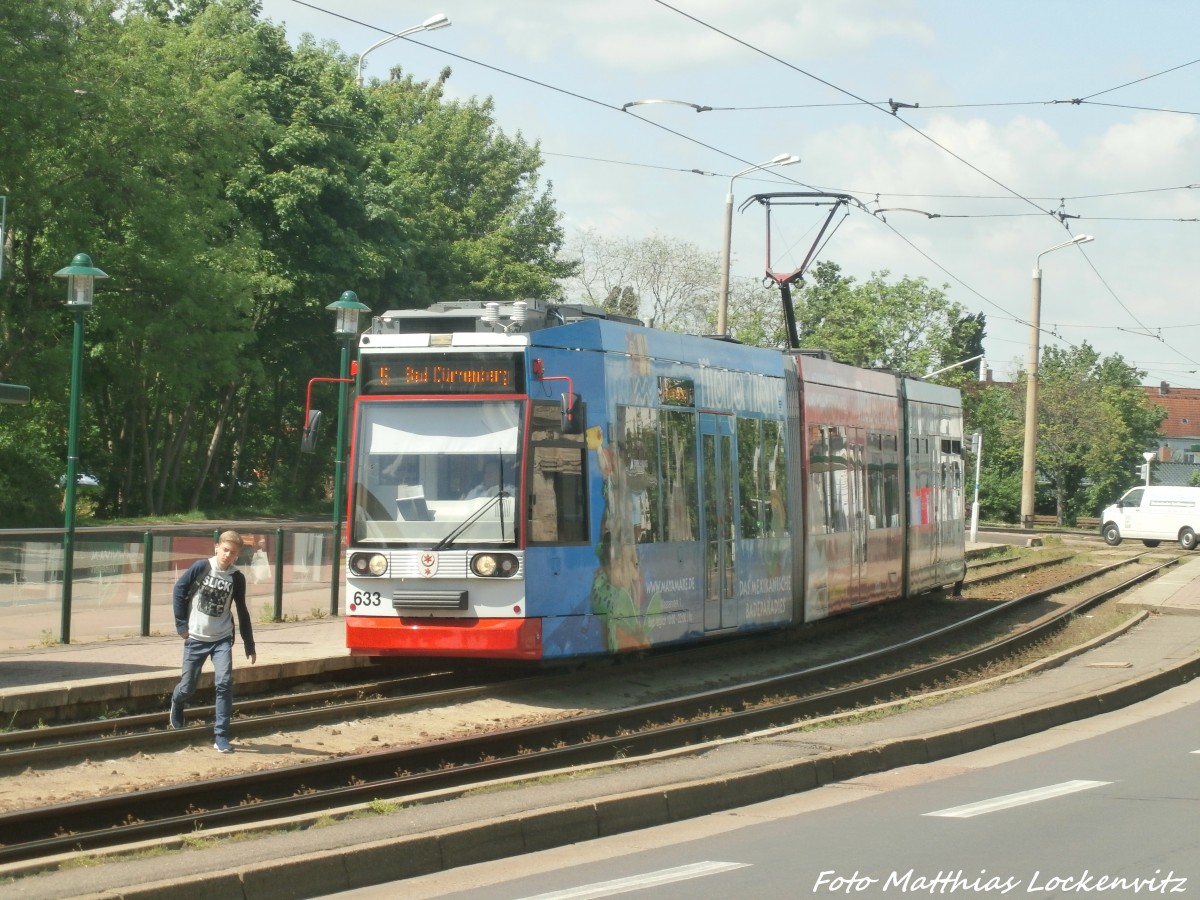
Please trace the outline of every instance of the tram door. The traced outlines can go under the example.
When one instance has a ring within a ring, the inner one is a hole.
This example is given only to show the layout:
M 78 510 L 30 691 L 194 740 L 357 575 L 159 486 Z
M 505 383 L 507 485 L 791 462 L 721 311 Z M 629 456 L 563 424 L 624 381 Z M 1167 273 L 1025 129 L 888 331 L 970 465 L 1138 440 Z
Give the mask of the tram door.
M 706 631 L 735 627 L 737 623 L 735 603 L 734 502 L 733 424 L 731 415 L 704 413 L 699 415 L 701 449 L 700 498 L 702 537 L 705 555 L 705 591 L 704 626 Z

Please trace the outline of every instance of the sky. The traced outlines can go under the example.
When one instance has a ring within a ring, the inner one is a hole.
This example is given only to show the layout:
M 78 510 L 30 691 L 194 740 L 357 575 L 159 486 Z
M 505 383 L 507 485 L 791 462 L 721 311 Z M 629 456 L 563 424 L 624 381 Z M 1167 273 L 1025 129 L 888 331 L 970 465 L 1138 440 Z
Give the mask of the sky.
M 966 0 L 483 0 L 262 0 L 263 17 L 284 25 L 293 44 L 306 33 L 355 59 L 376 41 L 443 12 L 452 25 L 387 43 L 365 56 L 364 78 L 385 80 L 394 66 L 422 81 L 450 66 L 449 98 L 491 97 L 499 129 L 538 144 L 568 239 L 586 228 L 612 239 L 672 238 L 720 254 L 727 192 L 734 193 L 731 278 L 759 283 L 768 267 L 766 215 L 759 204 L 737 211 L 752 194 L 789 191 L 846 192 L 855 200 L 819 253 L 860 283 L 885 270 L 889 280 L 924 278 L 970 312 L 986 315 L 986 364 L 1001 381 L 1025 369 L 1031 330 L 1034 268 L 1041 268 L 1040 344 L 1067 348 L 1085 343 L 1145 371 L 1144 384 L 1200 388 L 1200 252 L 1200 4 L 1190 0 L 1012 0 L 988 4 Z M 825 207 L 775 206 L 771 212 L 771 270 L 789 273 L 801 265 L 828 211 Z M 797 164 L 738 174 L 785 153 L 801 157 Z M 1094 241 L 1058 247 L 1082 234 Z M 651 98 L 679 103 L 626 104 Z

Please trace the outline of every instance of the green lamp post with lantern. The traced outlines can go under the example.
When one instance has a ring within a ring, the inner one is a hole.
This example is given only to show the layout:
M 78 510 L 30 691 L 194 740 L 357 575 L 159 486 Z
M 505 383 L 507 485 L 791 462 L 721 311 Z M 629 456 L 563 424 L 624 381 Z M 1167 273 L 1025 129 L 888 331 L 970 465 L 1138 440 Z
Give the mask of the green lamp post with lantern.
M 360 312 L 370 312 L 369 307 L 360 302 L 355 292 L 347 290 L 335 301 L 325 308 L 336 313 L 335 335 L 340 342 L 339 390 L 338 411 L 336 435 L 333 513 L 333 538 L 331 576 L 330 614 L 335 617 L 339 611 L 340 574 L 345 472 L 345 422 L 349 376 L 349 344 L 358 334 L 359 328 L 358 323 Z
M 105 272 L 95 267 L 87 253 L 77 253 L 68 266 L 56 272 L 55 277 L 67 278 L 67 306 L 74 314 L 70 392 L 67 461 L 64 508 L 65 512 L 63 554 L 63 583 L 60 636 L 60 643 L 70 644 L 70 637 L 75 533 L 76 492 L 78 472 L 78 436 L 82 387 L 82 356 L 85 313 L 92 305 L 95 279 L 109 277 Z

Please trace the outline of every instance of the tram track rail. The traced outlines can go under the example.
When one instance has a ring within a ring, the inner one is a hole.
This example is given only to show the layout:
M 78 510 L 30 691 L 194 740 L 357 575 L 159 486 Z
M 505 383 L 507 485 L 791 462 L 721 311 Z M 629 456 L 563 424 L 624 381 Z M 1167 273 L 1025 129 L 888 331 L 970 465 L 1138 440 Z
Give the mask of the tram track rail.
M 378 800 L 400 801 L 427 792 L 464 790 L 481 781 L 536 774 L 550 769 L 635 758 L 651 752 L 690 747 L 911 694 L 928 684 L 990 664 L 1040 640 L 1074 616 L 1177 563 L 1177 556 L 1066 605 L 1020 632 L 945 659 L 901 664 L 900 657 L 1023 606 L 1071 590 L 1141 560 L 1143 553 L 993 606 L 942 629 L 864 654 L 761 679 L 618 710 L 557 719 L 533 725 L 263 771 L 0 814 L 0 861 L 9 862 L 76 850 L 93 850 L 142 840 L 177 836 L 213 828 L 306 814 Z M 885 663 L 897 672 L 862 678 L 864 668 Z
M 538 682 L 536 676 L 518 676 L 496 673 L 488 680 L 451 671 L 419 676 L 410 676 L 238 701 L 235 723 L 239 731 L 293 728 L 353 716 L 386 715 L 429 704 L 470 699 L 507 684 L 513 688 Z M 188 711 L 196 724 L 167 731 L 163 711 L 0 733 L 0 766 L 30 765 L 135 749 L 142 751 L 174 744 L 211 730 L 212 706 L 201 706 Z
M 463 670 L 435 671 L 305 691 L 293 691 L 270 696 L 237 700 L 235 726 L 240 734 L 295 728 L 348 718 L 395 714 L 410 709 L 465 700 L 503 690 L 515 690 L 549 681 L 554 676 L 543 674 L 525 677 L 492 669 L 486 674 L 475 668 Z M 159 711 L 32 728 L 0 731 L 0 766 L 40 765 L 58 761 L 87 758 L 130 750 L 147 751 L 174 745 L 208 731 L 213 711 L 211 706 L 194 706 L 188 713 L 194 724 L 176 730 L 166 731 L 164 713 Z M 1013 555 L 995 562 L 1010 564 L 1005 569 L 977 574 L 978 566 L 970 566 L 963 586 L 970 588 L 1068 563 L 1074 556 L 1068 553 L 1028 560 Z M 755 635 L 729 642 L 760 642 L 763 636 Z M 835 621 L 836 627 L 855 627 L 844 620 Z M 688 648 L 682 652 L 711 652 Z
M 1005 557 L 992 561 L 985 561 L 968 566 L 965 585 L 980 585 L 1064 564 L 1075 558 L 1076 554 L 1068 552 L 1056 556 L 1041 558 L 1026 562 L 1020 557 Z

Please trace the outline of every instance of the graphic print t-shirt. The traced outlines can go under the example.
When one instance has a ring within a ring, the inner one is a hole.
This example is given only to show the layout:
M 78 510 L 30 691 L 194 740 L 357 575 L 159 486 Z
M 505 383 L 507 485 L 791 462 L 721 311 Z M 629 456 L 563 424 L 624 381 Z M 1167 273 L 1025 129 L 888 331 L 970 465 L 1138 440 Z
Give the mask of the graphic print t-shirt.
M 233 618 L 231 612 L 233 593 L 233 573 L 237 570 L 234 565 L 223 571 L 217 569 L 215 557 L 210 560 L 209 570 L 193 593 L 188 624 L 189 636 L 198 640 L 212 642 L 231 636 L 233 632 Z

